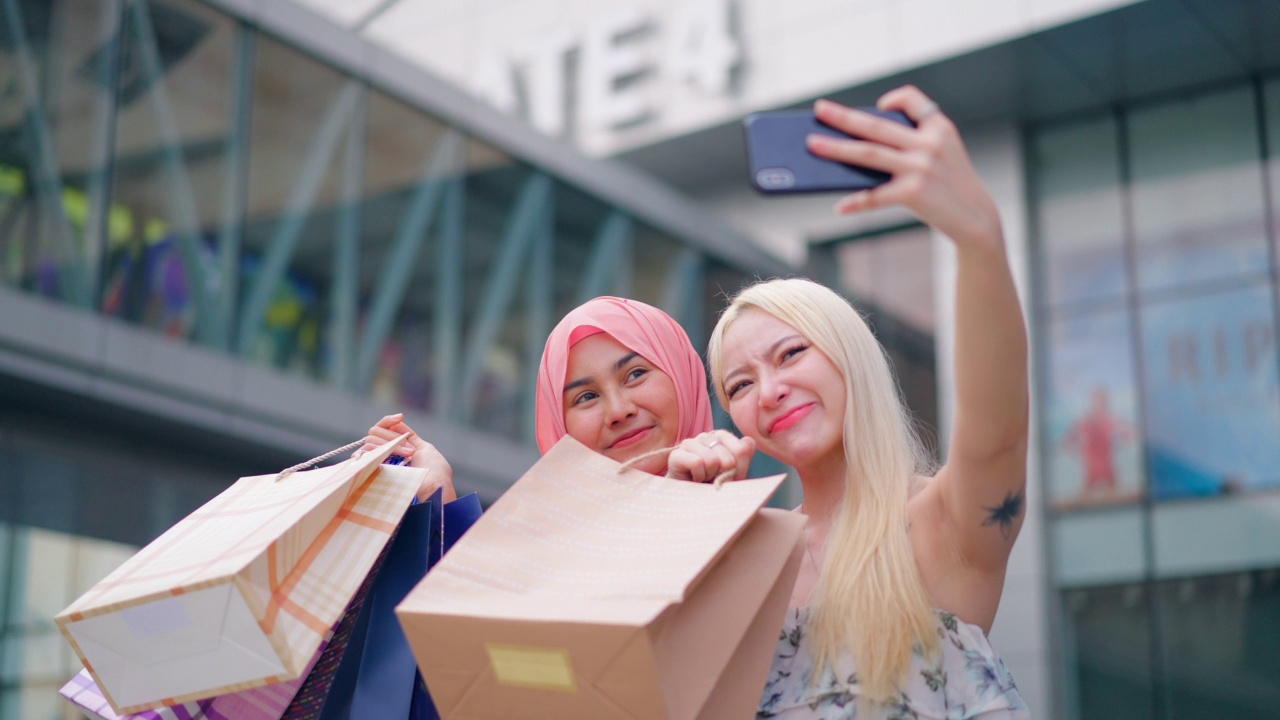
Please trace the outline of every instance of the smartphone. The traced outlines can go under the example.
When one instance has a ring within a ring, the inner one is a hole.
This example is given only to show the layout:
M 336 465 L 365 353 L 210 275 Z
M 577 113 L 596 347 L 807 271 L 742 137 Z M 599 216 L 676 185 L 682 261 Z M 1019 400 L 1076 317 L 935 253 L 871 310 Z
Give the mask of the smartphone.
M 818 157 L 807 150 L 806 137 L 813 132 L 846 139 L 850 136 L 819 121 L 811 110 L 758 112 L 748 115 L 743 121 L 751 183 L 760 192 L 766 194 L 807 193 L 837 191 L 854 191 L 874 187 L 889 180 L 890 175 L 881 171 L 845 164 Z M 873 107 L 856 108 L 915 128 L 915 124 L 901 111 L 883 111 Z

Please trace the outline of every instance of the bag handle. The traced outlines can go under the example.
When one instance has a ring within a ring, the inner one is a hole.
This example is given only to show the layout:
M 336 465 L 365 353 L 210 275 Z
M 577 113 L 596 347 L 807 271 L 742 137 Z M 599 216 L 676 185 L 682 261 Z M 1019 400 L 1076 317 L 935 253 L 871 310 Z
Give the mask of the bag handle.
M 679 447 L 678 444 L 667 447 L 659 448 L 642 454 L 620 464 L 617 471 L 620 473 L 632 468 L 638 463 L 649 458 L 669 453 Z M 731 469 L 722 472 L 714 478 L 711 482 L 718 491 L 725 481 L 732 480 L 736 470 Z
M 273 482 L 277 482 L 295 471 L 306 469 L 318 463 L 340 454 L 359 448 L 365 444 L 365 439 L 361 439 L 330 451 L 307 461 L 290 467 L 283 470 L 276 476 Z

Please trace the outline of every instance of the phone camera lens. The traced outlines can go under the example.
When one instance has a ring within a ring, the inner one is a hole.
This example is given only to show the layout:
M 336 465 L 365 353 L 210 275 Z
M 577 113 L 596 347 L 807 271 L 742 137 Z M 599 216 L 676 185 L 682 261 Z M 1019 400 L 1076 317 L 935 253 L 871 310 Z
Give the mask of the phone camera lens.
M 788 168 L 773 167 L 771 168 L 764 168 L 757 171 L 756 178 L 757 183 L 761 188 L 775 190 L 790 188 L 795 184 L 795 176 Z

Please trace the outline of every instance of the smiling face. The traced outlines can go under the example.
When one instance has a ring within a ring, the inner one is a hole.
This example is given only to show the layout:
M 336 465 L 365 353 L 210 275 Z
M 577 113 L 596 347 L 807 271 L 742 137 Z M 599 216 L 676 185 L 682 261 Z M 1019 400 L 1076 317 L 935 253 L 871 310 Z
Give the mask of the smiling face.
M 569 351 L 563 398 L 565 426 L 568 434 L 588 447 L 618 462 L 622 462 L 646 452 L 674 445 L 680 422 L 675 386 L 669 376 L 643 357 L 624 346 L 607 333 L 597 333 L 578 342 Z M 636 468 L 655 474 L 665 471 L 666 457 L 660 455 L 638 463 Z
M 753 308 L 742 311 L 725 330 L 721 346 L 722 388 L 728 399 L 728 410 L 738 430 L 755 440 L 760 450 L 794 467 L 804 476 L 809 471 L 824 472 L 844 465 L 843 426 L 846 400 L 845 382 L 836 366 L 812 342 L 789 325 L 768 313 Z

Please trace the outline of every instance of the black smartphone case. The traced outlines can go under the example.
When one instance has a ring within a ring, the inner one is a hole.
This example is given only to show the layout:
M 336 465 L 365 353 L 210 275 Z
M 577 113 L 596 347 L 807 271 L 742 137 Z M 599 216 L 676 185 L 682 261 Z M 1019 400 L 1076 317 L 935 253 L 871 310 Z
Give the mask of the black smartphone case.
M 812 133 L 847 139 L 849 135 L 821 123 L 810 110 L 798 111 L 777 111 L 753 113 L 743 120 L 751 183 L 760 193 L 773 194 L 854 191 L 874 187 L 891 178 L 887 173 L 823 159 L 809 153 L 805 138 Z M 882 111 L 873 107 L 857 108 L 911 126 L 916 126 L 906 115 L 898 111 Z

